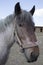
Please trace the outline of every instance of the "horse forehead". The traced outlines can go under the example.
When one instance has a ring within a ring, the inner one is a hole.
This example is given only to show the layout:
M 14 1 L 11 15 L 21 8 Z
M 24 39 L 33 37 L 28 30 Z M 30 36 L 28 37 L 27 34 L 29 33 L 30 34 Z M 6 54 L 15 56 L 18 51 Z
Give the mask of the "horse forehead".
M 25 27 L 33 27 L 34 26 L 34 22 L 33 21 L 32 16 L 29 12 L 25 11 L 22 11 L 21 14 L 19 14 L 16 18 L 17 25 L 18 24 L 22 23 L 26 25 Z
M 31 18 L 30 14 L 27 13 L 29 12 L 24 12 L 24 10 L 21 14 L 16 17 L 16 22 L 19 23 L 26 23 L 31 20 L 29 19 Z
M 23 10 L 22 17 L 24 21 L 22 22 L 29 24 L 26 26 L 31 26 L 29 27 L 33 26 L 32 27 L 35 25 L 33 21 L 32 14 L 31 16 L 30 12 L 24 11 Z
M 31 18 L 31 14 L 30 13 L 26 11 L 22 11 L 21 17 L 27 19 Z

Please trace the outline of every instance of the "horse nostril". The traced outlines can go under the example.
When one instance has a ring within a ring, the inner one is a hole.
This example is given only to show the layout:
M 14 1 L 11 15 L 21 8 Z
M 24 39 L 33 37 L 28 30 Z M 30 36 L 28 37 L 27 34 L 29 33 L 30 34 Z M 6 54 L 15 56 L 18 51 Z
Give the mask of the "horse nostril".
M 31 59 L 32 61 L 36 61 L 37 59 L 37 57 L 33 51 L 31 54 Z

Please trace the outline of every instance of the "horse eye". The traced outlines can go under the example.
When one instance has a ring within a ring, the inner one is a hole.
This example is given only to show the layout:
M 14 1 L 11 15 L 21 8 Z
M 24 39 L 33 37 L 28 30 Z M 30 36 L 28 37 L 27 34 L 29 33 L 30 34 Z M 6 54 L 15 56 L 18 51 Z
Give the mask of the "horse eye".
M 22 27 L 22 24 L 19 24 L 20 27 Z

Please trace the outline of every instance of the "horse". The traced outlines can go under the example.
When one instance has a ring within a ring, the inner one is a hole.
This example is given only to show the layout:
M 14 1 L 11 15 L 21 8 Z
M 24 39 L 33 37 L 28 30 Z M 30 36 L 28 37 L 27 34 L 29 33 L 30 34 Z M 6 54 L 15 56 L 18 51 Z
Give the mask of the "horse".
M 39 46 L 35 43 L 37 43 L 37 40 L 34 29 L 35 27 L 35 23 L 34 25 L 33 18 L 32 17 L 35 11 L 35 6 L 33 6 L 33 8 L 28 12 L 24 10 L 21 9 L 20 4 L 18 1 L 15 5 L 15 6 L 13 14 L 12 14 L 8 16 L 4 19 L 1 19 L 0 22 L 0 65 L 5 65 L 8 59 L 11 47 L 12 47 L 15 42 L 17 43 L 22 51 L 23 54 L 24 52 L 24 55 L 27 60 L 27 62 L 31 62 L 29 63 L 33 62 L 37 61 L 37 60 L 39 56 Z

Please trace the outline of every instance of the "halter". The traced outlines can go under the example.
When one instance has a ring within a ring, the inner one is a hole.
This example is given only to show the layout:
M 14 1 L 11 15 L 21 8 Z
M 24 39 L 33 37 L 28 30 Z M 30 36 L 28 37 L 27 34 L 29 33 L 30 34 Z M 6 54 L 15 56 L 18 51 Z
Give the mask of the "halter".
M 29 44 L 25 47 L 26 46 L 21 44 L 23 44 L 19 36 L 17 31 L 17 27 L 15 27 L 15 32 L 17 40 L 18 41 L 16 41 L 19 46 L 21 47 L 23 52 L 26 50 L 24 49 L 27 49 L 38 46 L 39 45 L 34 45 L 36 44 L 32 45 L 29 46 Z

